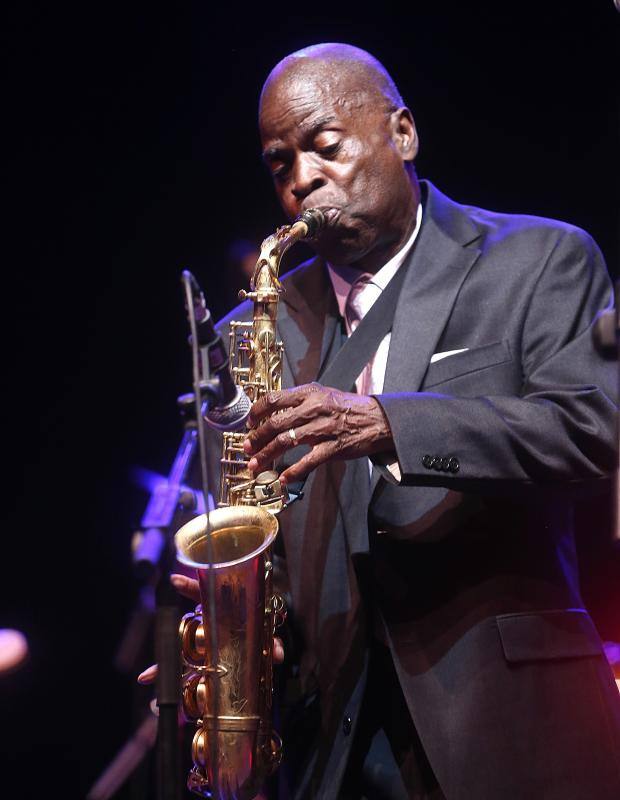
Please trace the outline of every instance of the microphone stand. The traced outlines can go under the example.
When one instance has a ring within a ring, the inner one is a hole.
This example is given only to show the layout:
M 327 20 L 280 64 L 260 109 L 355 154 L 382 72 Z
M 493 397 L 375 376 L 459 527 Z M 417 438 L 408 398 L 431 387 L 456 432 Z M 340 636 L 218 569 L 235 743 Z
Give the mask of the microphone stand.
M 154 493 L 142 523 L 145 530 L 145 552 L 153 530 L 162 532 L 163 543 L 160 561 L 160 576 L 155 592 L 156 604 L 155 627 L 155 652 L 158 669 L 156 684 L 156 695 L 159 714 L 157 745 L 157 800 L 180 800 L 180 771 L 178 707 L 179 708 L 181 667 L 180 659 L 178 595 L 168 580 L 176 562 L 174 534 L 169 528 L 181 498 L 189 496 L 192 509 L 197 507 L 196 498 L 193 493 L 181 492 L 181 477 L 185 477 L 199 445 L 200 433 L 200 424 L 195 415 L 188 422 L 171 474 L 169 489 L 161 499 Z M 200 381 L 199 393 L 200 397 L 197 401 L 195 394 L 185 395 L 178 399 L 188 408 L 192 405 L 204 415 L 204 409 L 217 402 L 217 381 L 213 381 L 206 376 Z M 209 510 L 209 492 L 205 484 L 203 493 L 205 510 Z M 203 437 L 203 455 L 206 449 L 206 437 Z M 207 359 L 200 360 L 207 364 Z M 145 564 L 144 557 L 140 563 Z
M 193 395 L 183 395 L 178 401 L 186 414 L 185 428 L 182 440 L 172 467 L 168 483 L 163 491 L 153 493 L 142 521 L 144 535 L 134 557 L 138 569 L 147 574 L 154 569 L 159 560 L 160 571 L 155 591 L 156 610 L 155 617 L 155 652 L 158 669 L 156 684 L 156 695 L 159 712 L 157 743 L 157 800 L 181 800 L 181 790 L 178 710 L 181 666 L 178 628 L 180 615 L 178 595 L 168 580 L 175 564 L 174 531 L 171 525 L 180 506 L 181 489 L 191 466 L 197 443 L 197 422 L 191 411 L 194 401 Z M 189 510 L 196 507 L 195 498 L 185 491 L 185 498 L 189 500 Z
M 207 522 L 207 542 L 211 551 L 209 531 L 210 490 L 207 463 L 207 444 L 204 428 L 204 414 L 221 409 L 222 385 L 231 380 L 221 362 L 222 353 L 214 348 L 215 335 L 202 293 L 192 274 L 184 270 L 183 276 L 190 327 L 194 378 L 193 393 L 180 396 L 178 402 L 185 420 L 183 437 L 166 482 L 161 482 L 154 487 L 137 533 L 133 559 L 137 574 L 146 584 L 156 574 L 155 651 L 158 668 L 156 683 L 156 699 L 158 708 L 157 741 L 157 800 L 181 800 L 180 757 L 178 736 L 181 666 L 180 657 L 178 596 L 168 579 L 176 563 L 174 534 L 178 528 L 177 512 L 205 511 Z M 102 800 L 124 782 L 149 747 L 133 747 L 136 736 L 142 740 L 142 727 L 97 781 L 89 794 L 90 800 Z M 125 666 L 132 659 L 130 651 L 135 652 L 134 630 L 143 620 L 144 614 L 136 614 L 134 622 L 127 630 L 116 658 L 117 665 Z M 201 492 L 195 492 L 185 486 L 196 454 L 200 456 Z M 213 660 L 217 663 L 218 642 L 214 616 L 215 604 L 212 600 L 209 604 L 209 629 Z M 209 574 L 209 596 L 213 597 L 213 569 Z M 218 774 L 215 770 L 212 790 L 218 792 Z M 197 327 L 207 317 L 210 324 Z M 216 690 L 216 710 L 220 692 Z M 209 563 L 215 562 L 210 551 Z M 241 404 L 249 403 L 244 396 Z M 144 638 L 141 630 L 137 639 Z
M 180 657 L 178 596 L 168 579 L 176 560 L 173 535 L 168 535 L 162 552 L 160 577 L 156 591 L 155 653 L 158 666 L 156 693 L 159 716 L 157 751 L 158 800 L 180 800 L 180 762 L 178 732 L 178 715 L 181 669 Z M 194 367 L 194 393 L 183 397 L 186 403 L 194 405 L 193 425 L 188 437 L 186 452 L 193 456 L 197 448 L 200 456 L 201 484 L 207 523 L 207 542 L 211 551 L 209 524 L 209 479 L 207 467 L 207 442 L 204 433 L 204 412 L 218 402 L 219 380 L 211 378 L 209 368 L 209 342 L 201 342 L 197 329 L 189 277 L 192 273 L 184 272 L 183 276 L 186 292 L 186 302 L 192 333 L 191 339 Z M 214 616 L 216 604 L 209 602 L 210 634 L 214 659 L 217 664 L 217 636 Z M 212 597 L 214 576 L 210 569 L 209 590 Z M 217 791 L 219 782 L 215 773 L 213 790 Z M 172 507 L 169 502 L 161 505 L 164 511 Z M 154 520 L 148 520 L 152 527 L 162 528 L 151 524 L 157 520 L 157 514 Z M 210 551 L 210 562 L 215 561 Z
M 209 508 L 210 483 L 211 479 L 207 458 L 207 441 L 205 431 L 205 411 L 217 406 L 224 379 L 232 384 L 232 375 L 228 374 L 226 353 L 218 346 L 219 338 L 215 333 L 202 291 L 191 272 L 185 269 L 182 274 L 182 281 L 185 293 L 186 307 L 191 334 L 190 339 L 192 354 L 193 394 L 196 412 L 197 433 L 202 493 L 204 498 L 206 527 L 205 532 L 208 565 L 209 564 L 207 589 L 209 625 L 210 659 L 212 665 L 219 664 L 219 647 L 215 603 L 215 557 L 211 535 Z M 213 736 L 209 746 L 213 766 L 210 789 L 212 796 L 219 797 L 219 774 L 217 766 L 217 739 Z M 213 716 L 217 720 L 219 713 L 220 691 L 219 680 L 215 680 L 212 687 L 214 704 Z M 206 625 L 206 612 L 203 606 L 203 625 Z M 202 399 L 206 397 L 206 409 Z
M 139 652 L 144 644 L 148 625 L 153 614 L 150 588 L 155 581 L 155 650 L 160 668 L 156 688 L 159 718 L 149 712 L 136 731 L 92 786 L 87 796 L 88 800 L 107 800 L 123 785 L 157 740 L 158 797 L 162 800 L 179 800 L 181 783 L 178 749 L 178 716 L 180 663 L 178 639 L 178 597 L 170 585 L 168 577 L 175 563 L 174 533 L 182 523 L 183 515 L 202 510 L 199 495 L 187 486 L 187 482 L 192 472 L 197 446 L 197 429 L 193 394 L 184 394 L 177 399 L 183 422 L 183 434 L 167 479 L 158 481 L 153 488 L 138 531 L 134 534 L 133 559 L 136 574 L 143 586 L 136 610 L 126 629 L 115 658 L 116 667 L 124 672 L 131 672 L 135 667 Z

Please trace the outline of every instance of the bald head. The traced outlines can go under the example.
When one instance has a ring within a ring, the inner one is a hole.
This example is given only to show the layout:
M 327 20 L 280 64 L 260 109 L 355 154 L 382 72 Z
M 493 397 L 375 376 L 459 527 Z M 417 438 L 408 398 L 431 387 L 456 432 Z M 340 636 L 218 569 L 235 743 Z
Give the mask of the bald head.
M 413 119 L 385 68 L 369 53 L 349 45 L 328 43 L 316 45 L 286 56 L 271 72 L 261 94 L 259 120 L 264 159 L 272 174 L 277 195 L 289 219 L 306 209 L 314 207 L 322 209 L 328 222 L 314 246 L 332 264 L 352 264 L 365 271 L 376 271 L 404 243 L 413 226 L 419 194 L 413 163 L 417 150 L 417 136 Z
M 405 105 L 393 80 L 385 68 L 376 58 L 366 51 L 351 45 L 339 43 L 320 43 L 295 52 L 282 59 L 273 69 L 266 80 L 261 94 L 260 107 L 262 108 L 265 97 L 276 88 L 288 83 L 310 79 L 318 79 L 323 81 L 326 88 L 341 89 L 341 103 L 361 105 L 365 100 L 372 99 L 391 111 Z

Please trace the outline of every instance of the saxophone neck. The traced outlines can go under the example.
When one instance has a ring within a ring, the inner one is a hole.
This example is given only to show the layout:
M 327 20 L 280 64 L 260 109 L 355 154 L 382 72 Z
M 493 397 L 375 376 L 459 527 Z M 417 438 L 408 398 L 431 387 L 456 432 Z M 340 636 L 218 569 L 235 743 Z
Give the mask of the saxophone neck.
M 325 223 L 324 213 L 319 209 L 309 209 L 296 218 L 291 225 L 281 227 L 273 234 L 265 239 L 261 246 L 261 250 L 250 285 L 252 290 L 266 289 L 270 287 L 279 292 L 284 291 L 278 277 L 280 262 L 283 256 L 290 247 L 300 240 L 314 238 Z
M 251 291 L 240 291 L 239 298 L 253 301 L 252 323 L 230 321 L 230 367 L 236 383 L 241 386 L 252 403 L 267 393 L 281 388 L 281 380 L 283 347 L 277 336 L 277 317 L 279 298 L 283 288 L 278 276 L 281 257 L 298 240 L 314 237 L 325 221 L 321 210 L 310 210 L 305 212 L 289 226 L 282 227 L 264 240 L 250 285 Z M 278 474 L 273 468 L 254 477 L 248 469 L 249 458 L 243 451 L 244 433 L 232 431 L 224 433 L 221 466 L 219 506 L 260 506 L 275 514 L 290 501 L 285 487 L 280 484 Z

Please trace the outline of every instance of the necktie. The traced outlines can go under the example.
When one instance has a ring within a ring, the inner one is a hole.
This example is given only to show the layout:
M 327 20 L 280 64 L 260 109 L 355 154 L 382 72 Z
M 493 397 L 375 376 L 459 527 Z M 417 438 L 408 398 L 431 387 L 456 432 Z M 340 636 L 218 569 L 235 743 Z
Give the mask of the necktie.
M 373 274 L 363 273 L 353 282 L 345 303 L 345 319 L 348 336 L 353 333 L 362 319 L 372 306 L 381 293 L 381 289 L 376 284 L 372 283 Z M 365 367 L 355 383 L 359 394 L 369 394 L 372 390 L 372 368 L 373 358 Z

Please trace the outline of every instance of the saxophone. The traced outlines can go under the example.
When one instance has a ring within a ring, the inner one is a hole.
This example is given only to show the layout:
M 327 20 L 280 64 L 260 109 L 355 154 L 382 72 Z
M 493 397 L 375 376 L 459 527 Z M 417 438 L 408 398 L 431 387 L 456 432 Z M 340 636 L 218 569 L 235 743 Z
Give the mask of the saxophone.
M 289 500 L 273 468 L 253 477 L 247 466 L 249 458 L 243 453 L 244 432 L 224 431 L 223 438 L 218 508 L 185 524 L 175 535 L 178 561 L 197 571 L 204 617 L 199 609 L 182 617 L 180 628 L 183 664 L 182 701 L 185 716 L 198 724 L 192 743 L 193 766 L 186 784 L 193 793 L 217 800 L 251 800 L 282 759 L 282 741 L 272 727 L 272 691 L 273 635 L 285 616 L 284 600 L 273 591 L 272 546 L 278 531 L 276 515 Z M 281 256 L 297 241 L 314 236 L 325 222 L 321 210 L 311 209 L 264 240 L 248 292 L 241 290 L 239 297 L 253 301 L 252 322 L 230 322 L 229 365 L 235 381 L 252 402 L 281 387 L 282 345 L 276 334 L 276 320 L 279 297 L 283 289 L 278 277 Z M 208 628 L 208 620 L 216 619 L 216 657 L 213 652 L 214 632 Z M 215 609 L 209 607 L 209 597 L 215 598 Z

